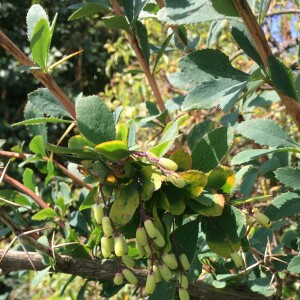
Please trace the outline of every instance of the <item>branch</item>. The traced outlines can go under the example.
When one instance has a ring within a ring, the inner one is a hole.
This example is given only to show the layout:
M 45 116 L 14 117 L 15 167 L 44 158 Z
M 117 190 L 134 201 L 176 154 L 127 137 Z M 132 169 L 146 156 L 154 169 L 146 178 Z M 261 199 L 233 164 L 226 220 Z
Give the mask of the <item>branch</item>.
M 74 104 L 71 101 L 50 75 L 43 72 L 44 71 L 34 69 L 29 71 L 45 86 L 45 87 L 49 89 L 51 93 L 55 96 L 66 109 L 75 121 L 76 120 L 76 116 Z M 0 30 L 0 47 L 1 47 L 8 52 L 21 64 L 28 67 L 37 67 L 33 63 L 14 43 Z
M 300 10 L 298 9 L 290 9 L 286 10 L 274 11 L 266 14 L 266 17 L 270 17 L 278 15 L 289 14 L 300 14 Z
M 268 67 L 268 59 L 272 54 L 271 50 L 266 39 L 263 31 L 257 22 L 255 17 L 247 1 L 248 0 L 232 0 L 232 1 L 236 8 L 240 17 L 242 18 L 254 42 L 256 48 L 263 62 L 266 71 Z M 296 100 L 284 94 L 280 91 L 275 88 L 278 94 L 286 108 L 289 113 L 293 119 L 299 131 L 300 129 L 300 107 Z
M 115 262 L 108 260 L 102 261 L 97 259 L 93 260 L 87 260 L 75 258 L 68 256 L 61 256 L 61 261 L 55 265 L 55 272 L 76 275 L 83 277 L 86 277 L 97 280 L 112 280 L 115 274 L 118 270 L 118 266 Z M 258 299 L 256 300 L 267 299 L 261 295 L 252 292 L 245 288 L 237 288 L 235 289 L 231 288 L 217 289 L 206 283 L 199 281 L 197 281 L 190 285 L 188 290 L 191 296 L 197 299 L 208 300 L 215 300 L 219 299 L 234 300 L 238 299 L 249 300 Z M 1 275 L 11 272 L 21 270 L 32 270 L 33 268 L 24 252 L 16 251 L 9 251 L 3 259 L 0 266 L 2 273 Z M 33 252 L 29 252 L 32 261 L 37 271 L 46 268 L 39 253 Z M 140 285 L 144 285 L 146 280 L 147 270 L 143 269 L 135 269 L 134 271 L 138 279 Z M 0 250 L 0 258 L 3 254 L 5 250 Z

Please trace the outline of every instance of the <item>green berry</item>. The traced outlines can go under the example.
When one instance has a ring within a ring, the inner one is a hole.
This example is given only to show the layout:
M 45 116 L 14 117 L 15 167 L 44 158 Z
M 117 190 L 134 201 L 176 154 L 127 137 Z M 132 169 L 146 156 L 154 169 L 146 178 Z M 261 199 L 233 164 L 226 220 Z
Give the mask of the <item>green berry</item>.
M 102 225 L 104 234 L 108 237 L 111 237 L 113 232 L 113 231 L 110 219 L 108 216 L 104 216 L 102 219 Z
M 135 262 L 132 257 L 131 257 L 128 255 L 123 255 L 121 259 L 122 259 L 122 261 L 126 266 L 126 267 L 130 268 L 134 268 L 135 264 Z
M 136 248 L 138 252 L 140 257 L 142 257 L 146 256 L 147 253 L 146 252 L 144 248 L 145 247 L 141 247 L 136 241 Z
M 171 182 L 172 184 L 178 188 L 182 188 L 185 187 L 186 183 L 186 181 L 182 178 L 180 177 L 176 174 L 177 175 L 173 174 L 169 174 L 171 175 L 167 176 L 167 181 Z
M 151 295 L 154 291 L 156 287 L 156 281 L 154 273 L 149 273 L 147 277 L 146 283 L 145 290 L 148 295 Z
M 149 257 L 151 254 L 151 249 L 149 245 L 147 244 L 144 248 L 144 250 Z
M 114 247 L 115 255 L 119 257 L 121 257 L 126 254 L 128 253 L 128 246 L 124 237 L 120 236 L 114 238 Z
M 158 229 L 156 229 L 156 236 L 153 240 L 156 245 L 157 246 L 161 248 L 164 247 L 165 244 L 165 240 L 162 235 Z
M 95 204 L 93 207 L 94 215 L 96 222 L 101 225 L 102 223 L 102 219 L 104 216 L 103 207 L 99 204 Z
M 242 268 L 243 266 L 243 262 L 240 256 L 237 252 L 231 252 L 231 258 L 237 268 Z
M 138 281 L 135 275 L 131 270 L 127 269 L 123 269 L 122 272 L 123 275 L 130 284 L 136 285 L 138 282 Z
M 179 282 L 181 287 L 185 289 L 189 288 L 188 287 L 189 282 L 187 276 L 182 273 L 181 273 L 179 277 Z
M 190 268 L 190 264 L 187 257 L 185 253 L 181 253 L 179 256 L 179 260 L 184 271 L 188 271 Z
M 143 247 L 147 245 L 148 243 L 148 239 L 146 231 L 144 227 L 138 227 L 136 231 L 136 238 L 137 244 Z
M 108 258 L 110 257 L 114 247 L 114 241 L 112 237 L 103 236 L 101 239 L 101 252 L 104 258 Z
M 155 276 L 156 282 L 157 283 L 161 282 L 162 280 L 162 279 L 158 266 L 154 265 L 153 266 L 153 272 Z
M 161 167 L 163 167 L 163 168 L 168 170 L 175 171 L 178 169 L 178 165 L 173 161 L 167 158 L 160 158 L 158 162 Z
M 270 228 L 272 225 L 269 218 L 265 215 L 263 213 L 259 212 L 257 208 L 255 208 L 251 211 L 254 213 L 254 217 L 258 223 L 267 228 Z
M 169 269 L 174 270 L 178 267 L 178 266 L 177 260 L 175 254 L 171 253 L 170 254 L 164 253 L 161 258 L 162 258 L 163 262 L 167 265 Z
M 173 275 L 170 269 L 164 264 L 160 264 L 158 267 L 160 272 L 161 277 L 166 281 L 168 282 L 172 279 Z
M 153 239 L 155 238 L 157 233 L 156 230 L 156 229 L 153 223 L 150 219 L 147 219 L 144 223 L 145 228 L 147 233 L 149 237 Z
M 114 284 L 117 285 L 122 285 L 123 283 L 123 277 L 122 273 L 116 273 L 114 279 Z
M 182 288 L 180 288 L 178 289 L 179 295 L 180 300 L 189 300 L 190 298 L 188 293 L 186 289 Z

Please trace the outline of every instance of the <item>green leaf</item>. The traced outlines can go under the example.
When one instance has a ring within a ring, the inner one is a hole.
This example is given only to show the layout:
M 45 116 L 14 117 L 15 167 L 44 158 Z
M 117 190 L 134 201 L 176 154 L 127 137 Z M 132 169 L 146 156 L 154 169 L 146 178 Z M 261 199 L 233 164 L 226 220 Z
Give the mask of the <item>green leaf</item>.
M 176 287 L 176 282 L 174 281 L 169 282 L 161 281 L 156 287 L 154 291 L 154 293 L 149 296 L 148 300 L 157 300 L 161 299 L 168 300 L 172 300 L 174 299 L 177 288 Z
M 300 212 L 300 200 L 299 202 L 300 194 L 298 193 L 293 192 L 289 192 L 280 195 L 273 199 L 271 203 L 267 208 L 264 213 L 266 215 L 270 218 L 271 221 L 274 221 L 279 220 L 283 218 L 288 217 L 299 214 Z
M 105 26 L 112 29 L 117 30 L 119 29 L 124 30 L 128 32 L 130 31 L 130 27 L 128 23 L 126 18 L 123 16 L 106 16 L 108 17 L 103 17 L 101 20 L 103 21 Z
M 251 291 L 264 295 L 265 297 L 269 297 L 275 294 L 275 289 L 273 285 L 270 285 L 271 277 L 265 277 L 263 278 L 257 278 L 254 280 L 250 280 L 248 284 L 250 287 Z
M 192 165 L 193 169 L 196 169 L 205 172 L 207 172 L 219 165 L 223 157 L 226 153 L 231 145 L 233 138 L 233 131 L 232 127 L 221 127 L 212 131 L 204 136 L 196 145 L 193 149 L 192 154 L 192 159 L 193 163 Z
M 47 175 L 45 179 L 46 186 L 51 180 L 52 180 L 55 174 L 55 170 L 54 165 L 52 161 L 53 160 L 48 160 L 47 163 Z
M 87 146 L 93 148 L 95 147 L 95 144 L 87 140 L 87 139 L 80 135 L 74 135 L 76 136 L 72 136 L 68 141 L 68 148 L 70 149 L 74 149 L 83 150 L 85 146 Z
M 280 61 L 280 60 L 273 56 L 269 56 L 268 60 L 269 68 L 269 74 L 272 81 L 272 82 L 277 89 L 282 92 L 286 95 L 295 99 L 295 100 L 299 102 L 300 101 L 297 93 L 294 81 L 294 77 L 291 69 L 284 65 L 284 63 Z
M 259 144 L 274 147 L 294 147 L 299 148 L 299 146 L 281 127 L 274 122 L 270 120 L 266 119 L 255 119 L 251 120 L 245 121 L 238 125 L 236 130 L 242 135 L 254 141 Z
M 216 190 L 220 193 L 230 193 L 231 188 L 234 186 L 235 182 L 235 174 L 232 170 L 225 166 L 221 166 L 214 169 L 209 173 L 208 180 L 206 187 L 207 190 L 211 189 L 211 191 Z
M 192 160 L 191 156 L 180 149 L 174 151 L 170 158 L 173 161 L 178 165 L 178 170 L 187 171 L 191 169 L 192 164 Z
M 299 255 L 295 257 L 290 261 L 290 262 L 287 269 L 290 273 L 291 272 L 295 273 L 300 274 L 300 255 Z
M 45 147 L 42 137 L 40 135 L 36 135 L 38 136 L 33 137 L 31 141 L 30 142 L 29 147 L 32 152 L 36 154 L 40 154 L 42 156 L 46 156 Z
M 217 41 L 222 32 L 226 26 L 227 24 L 227 20 L 215 20 L 217 21 L 213 21 L 210 26 L 210 29 L 207 36 L 207 40 L 206 44 L 207 48 L 212 48 L 212 47 Z
M 96 144 L 116 139 L 115 138 L 115 133 L 116 135 L 114 120 L 112 115 L 103 101 L 97 96 L 91 96 L 87 97 L 83 97 L 78 100 L 76 104 L 77 123 L 80 131 L 87 139 Z
M 109 7 L 107 6 L 107 2 L 103 0 L 104 1 L 100 1 L 88 3 L 83 4 L 83 6 L 74 12 L 68 19 L 68 21 L 72 21 L 78 19 L 85 18 L 83 17 L 91 16 L 100 12 L 105 12 L 109 10 Z
M 139 21 L 136 21 L 135 25 L 135 29 L 137 38 L 141 52 L 145 62 L 149 65 L 150 51 L 148 40 L 148 35 L 147 30 L 144 24 Z
M 51 117 L 65 117 L 72 118 L 70 114 L 66 111 L 65 107 L 59 102 L 47 88 L 40 88 L 35 91 L 29 94 L 28 95 L 28 101 L 39 111 L 43 114 L 45 114 Z
M 123 187 L 116 191 L 115 201 L 113 203 L 110 213 L 110 217 L 114 223 L 115 223 L 122 226 L 129 222 L 132 218 L 138 206 L 139 202 L 139 195 L 138 195 L 136 183 L 134 181 L 128 185 Z
M 155 73 L 155 70 L 160 59 L 163 55 L 164 54 L 167 47 L 174 33 L 169 34 L 165 40 L 157 53 L 153 68 L 152 73 Z
M 187 183 L 185 187 L 184 188 L 185 193 L 192 199 L 198 197 L 202 192 L 207 183 L 207 176 L 203 173 L 199 171 L 195 170 L 190 170 L 183 173 L 181 173 L 181 178 L 185 179 Z
M 231 32 L 234 38 L 240 47 L 244 52 L 246 54 L 256 62 L 259 66 L 263 66 L 263 63 L 261 59 L 259 54 L 256 49 L 251 36 L 250 35 L 246 27 L 242 22 L 236 21 L 231 21 Z
M 229 61 L 229 57 L 219 50 L 207 49 L 202 50 L 198 50 L 187 55 L 179 60 L 179 67 L 188 79 L 189 80 L 195 83 L 200 83 L 200 82 L 214 79 L 219 78 L 226 78 L 239 81 L 246 81 L 249 75 L 233 67 Z
M 300 190 L 300 168 L 284 167 L 285 168 L 280 168 L 275 171 L 275 175 L 278 180 L 287 186 L 294 189 L 295 190 Z
M 34 220 L 39 221 L 44 220 L 48 218 L 59 218 L 59 216 L 52 208 L 48 207 L 48 208 L 43 209 L 38 212 L 32 216 L 32 220 Z
M 99 197 L 98 186 L 94 186 L 89 192 L 81 204 L 79 208 L 80 211 L 84 210 L 93 206 L 96 202 L 96 201 Z
M 165 203 L 168 207 L 168 211 L 174 215 L 182 215 L 186 207 L 185 199 L 183 193 L 178 193 L 178 189 L 176 188 L 171 184 L 169 185 L 164 187 L 164 191 L 167 198 L 167 203 Z
M 220 105 L 225 112 L 229 111 L 237 100 L 241 92 L 244 88 L 247 82 L 228 78 L 222 78 L 220 79 L 211 79 L 207 81 L 204 81 L 196 85 L 189 93 L 186 97 L 181 108 L 184 111 L 196 109 L 203 109 L 208 110 L 216 106 Z
M 184 253 L 188 256 L 187 257 L 190 262 L 192 261 L 196 250 L 199 231 L 199 220 L 197 219 L 186 223 L 179 227 L 174 231 L 172 235 L 177 238 L 176 239 L 176 247 L 174 244 L 175 250 L 176 248 L 175 254 L 177 251 L 180 255 L 180 253 Z
M 240 241 L 244 236 L 246 232 L 246 226 L 245 219 L 241 211 L 232 206 L 226 204 L 224 208 L 221 216 L 212 218 L 205 218 L 203 224 L 202 228 L 206 235 L 206 240 L 208 245 L 210 249 L 216 253 L 221 256 L 229 257 L 232 251 L 238 251 L 240 247 Z
M 231 1 L 227 0 L 185 0 L 184 5 L 183 6 L 182 0 L 166 0 L 166 7 L 161 9 L 158 13 L 158 19 L 170 25 L 177 25 L 192 24 L 217 20 L 224 19 L 228 19 L 237 18 L 238 14 L 234 6 Z
M 146 201 L 150 199 L 154 191 L 160 189 L 162 182 L 161 175 L 158 173 L 156 173 L 152 166 L 145 166 L 140 170 L 141 186 L 141 191 L 142 201 Z
M 127 145 L 127 142 L 122 141 L 118 140 L 112 140 L 114 141 L 110 141 L 99 144 L 95 146 L 95 150 L 100 153 L 102 154 L 107 158 L 112 161 L 116 161 L 124 158 L 129 156 L 130 152 Z
M 72 123 L 73 121 L 61 119 L 59 118 L 49 117 L 45 117 L 47 118 L 35 118 L 19 122 L 12 124 L 12 126 L 29 125 L 33 125 L 45 123 Z
M 49 21 L 43 18 L 37 22 L 33 32 L 32 38 L 30 41 L 30 49 L 32 53 L 32 57 L 34 62 L 42 68 L 44 72 L 47 72 L 48 55 L 50 46 L 51 38 L 50 28 L 49 25 Z
M 35 192 L 35 178 L 33 170 L 29 168 L 26 168 L 23 174 L 23 184 L 32 191 Z
M 50 273 L 49 269 L 50 271 L 51 266 L 49 266 L 44 269 L 40 271 L 37 271 L 35 277 L 33 278 L 31 283 L 32 287 L 36 287 L 37 285 L 41 283 L 46 275 L 50 274 Z
M 192 150 L 196 144 L 200 141 L 203 136 L 211 131 L 215 128 L 215 123 L 213 122 L 209 119 L 208 119 L 204 121 L 203 122 L 196 125 L 192 128 L 188 136 L 187 140 L 189 148 Z
M 36 25 L 40 19 L 44 19 L 48 21 L 49 24 L 49 21 L 48 16 L 46 12 L 41 5 L 37 4 L 33 4 L 28 11 L 26 18 L 27 28 L 27 36 L 29 41 L 31 41 L 35 27 L 36 27 Z

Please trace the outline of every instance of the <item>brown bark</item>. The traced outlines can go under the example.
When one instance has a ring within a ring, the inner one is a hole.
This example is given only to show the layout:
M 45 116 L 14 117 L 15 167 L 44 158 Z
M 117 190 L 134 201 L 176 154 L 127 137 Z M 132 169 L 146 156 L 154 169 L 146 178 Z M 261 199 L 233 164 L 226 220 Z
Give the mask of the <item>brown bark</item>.
M 76 275 L 97 280 L 101 279 L 104 280 L 111 280 L 118 269 L 116 263 L 108 260 L 102 261 L 98 259 L 92 260 L 85 260 L 62 255 L 60 262 L 56 264 L 54 272 Z M 191 296 L 196 299 L 215 300 L 221 299 L 232 300 L 242 299 L 246 300 L 261 299 L 267 299 L 264 297 L 252 292 L 245 288 L 238 288 L 234 289 L 232 288 L 216 289 L 211 285 L 197 280 L 195 283 L 191 283 L 188 290 Z M 9 251 L 0 263 L 1 275 L 14 271 L 23 270 L 33 270 L 27 256 L 24 252 L 16 251 Z M 47 267 L 42 262 L 42 257 L 37 252 L 29 252 L 32 261 L 37 271 Z M 147 274 L 147 270 L 141 269 L 135 269 L 134 271 L 139 281 L 139 285 L 144 285 Z M 1 258 L 5 250 L 0 250 L 0 256 Z

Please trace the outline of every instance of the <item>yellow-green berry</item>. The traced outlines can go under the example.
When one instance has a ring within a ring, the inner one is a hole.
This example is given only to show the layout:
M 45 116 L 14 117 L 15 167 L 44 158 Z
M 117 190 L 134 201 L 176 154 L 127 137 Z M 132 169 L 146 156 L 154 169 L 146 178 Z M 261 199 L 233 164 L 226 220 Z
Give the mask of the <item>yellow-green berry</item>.
M 103 207 L 99 204 L 95 204 L 93 207 L 94 215 L 96 222 L 101 225 L 102 223 L 102 219 L 104 216 Z
M 154 291 L 156 287 L 156 281 L 154 273 L 149 273 L 147 277 L 146 283 L 145 290 L 148 295 L 151 295 Z
M 179 256 L 179 260 L 184 271 L 188 271 L 190 268 L 190 264 L 187 257 L 185 253 L 181 253 Z
M 173 161 L 171 159 L 165 158 L 159 158 L 159 162 L 158 160 L 159 165 L 165 169 L 173 171 L 176 171 L 178 169 L 178 165 Z
M 161 257 L 163 261 L 171 270 L 175 270 L 178 266 L 177 260 L 175 254 L 171 253 L 163 253 L 163 255 Z
M 122 285 L 123 283 L 123 277 L 122 273 L 119 273 L 119 272 L 115 274 L 114 280 L 114 284 L 117 285 Z
M 147 245 L 148 243 L 148 237 L 146 231 L 144 227 L 138 227 L 136 231 L 136 240 L 137 244 L 143 247 Z
M 132 257 L 131 257 L 128 255 L 123 255 L 122 258 L 121 257 L 123 263 L 129 268 L 134 268 L 135 264 L 135 262 Z
M 111 237 L 113 232 L 113 231 L 110 219 L 108 216 L 104 216 L 102 219 L 102 225 L 104 234 L 108 237 Z
M 135 275 L 131 270 L 127 269 L 123 269 L 122 272 L 123 275 L 130 284 L 136 285 L 138 282 L 138 281 Z
M 149 237 L 153 239 L 155 238 L 157 233 L 156 230 L 156 229 L 153 223 L 150 219 L 147 219 L 144 223 L 145 228 L 147 233 Z

